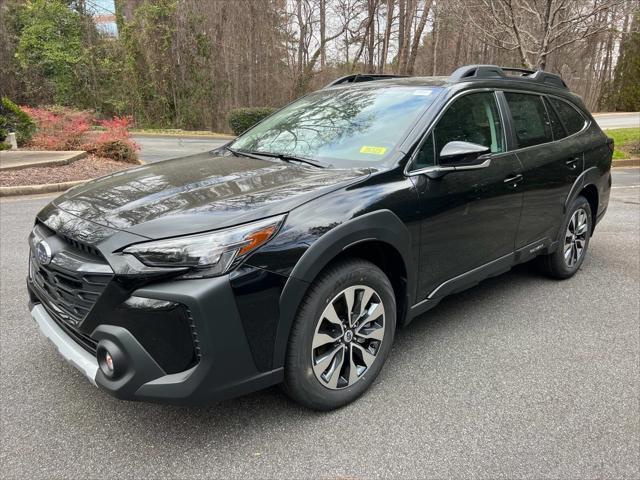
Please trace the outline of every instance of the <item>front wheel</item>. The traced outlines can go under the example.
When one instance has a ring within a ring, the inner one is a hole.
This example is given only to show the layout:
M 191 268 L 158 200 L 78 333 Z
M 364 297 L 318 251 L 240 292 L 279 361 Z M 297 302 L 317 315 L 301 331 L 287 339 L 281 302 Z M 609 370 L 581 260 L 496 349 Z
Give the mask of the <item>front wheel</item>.
M 571 277 L 579 270 L 585 258 L 589 243 L 592 230 L 592 218 L 590 205 L 585 197 L 579 195 L 573 202 L 568 210 L 562 230 L 559 247 L 553 254 L 541 257 L 541 263 L 547 274 L 555 278 L 564 279 Z
M 342 262 L 328 268 L 314 281 L 300 306 L 290 336 L 285 367 L 284 389 L 290 397 L 302 404 L 316 410 L 331 410 L 345 405 L 359 397 L 374 381 L 388 356 L 394 337 L 396 321 L 396 309 L 394 293 L 390 281 L 378 267 L 368 261 L 355 259 Z

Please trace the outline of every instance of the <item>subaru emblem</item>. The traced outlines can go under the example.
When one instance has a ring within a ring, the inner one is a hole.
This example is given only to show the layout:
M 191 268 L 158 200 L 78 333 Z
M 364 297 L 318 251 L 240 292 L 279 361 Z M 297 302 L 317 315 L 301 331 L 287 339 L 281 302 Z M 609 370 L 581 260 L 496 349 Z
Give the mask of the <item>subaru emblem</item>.
M 36 249 L 36 255 L 38 262 L 42 265 L 46 265 L 50 263 L 52 259 L 52 254 L 50 246 L 43 240 L 38 243 Z

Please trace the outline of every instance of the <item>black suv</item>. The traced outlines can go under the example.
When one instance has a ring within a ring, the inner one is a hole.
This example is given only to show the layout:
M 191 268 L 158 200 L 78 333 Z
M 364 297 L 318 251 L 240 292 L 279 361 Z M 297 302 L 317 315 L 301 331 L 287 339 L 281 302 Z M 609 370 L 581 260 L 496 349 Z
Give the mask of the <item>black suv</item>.
M 98 386 L 119 398 L 180 403 L 210 402 L 282 383 L 289 396 L 314 409 L 333 409 L 354 400 L 372 384 L 390 352 L 396 329 L 438 304 L 442 298 L 536 257 L 553 278 L 569 278 L 581 267 L 595 226 L 607 209 L 611 182 L 612 141 L 602 132 L 581 101 L 557 75 L 479 65 L 462 67 L 447 78 L 378 78 L 374 76 L 349 76 L 291 103 L 219 150 L 130 169 L 71 189 L 39 212 L 31 237 L 28 283 L 33 318 L 62 354 Z

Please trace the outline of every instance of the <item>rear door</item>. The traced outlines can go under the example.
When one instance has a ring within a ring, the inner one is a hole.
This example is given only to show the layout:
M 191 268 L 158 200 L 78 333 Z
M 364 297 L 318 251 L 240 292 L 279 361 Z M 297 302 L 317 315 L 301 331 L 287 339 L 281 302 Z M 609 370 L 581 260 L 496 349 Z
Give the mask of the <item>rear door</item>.
M 503 92 L 510 113 L 516 154 L 523 166 L 523 181 L 520 186 L 524 195 L 521 220 L 516 239 L 516 250 L 525 247 L 535 250 L 556 240 L 564 216 L 565 202 L 574 183 L 583 170 L 583 155 L 578 143 L 572 141 L 555 111 L 543 95 L 523 92 Z

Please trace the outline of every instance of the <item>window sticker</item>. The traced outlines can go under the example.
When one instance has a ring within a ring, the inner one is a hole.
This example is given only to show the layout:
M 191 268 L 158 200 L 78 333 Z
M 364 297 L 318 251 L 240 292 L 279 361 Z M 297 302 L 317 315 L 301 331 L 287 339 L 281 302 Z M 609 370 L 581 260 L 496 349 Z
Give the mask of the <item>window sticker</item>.
M 413 93 L 413 95 L 423 96 L 427 96 L 431 95 L 432 91 L 432 90 L 425 89 L 421 89 L 419 90 L 415 90 Z
M 379 155 L 383 155 L 386 153 L 387 149 L 386 147 L 370 146 L 362 146 L 359 151 L 360 153 L 369 154 Z

